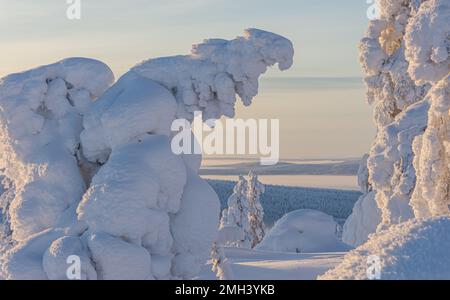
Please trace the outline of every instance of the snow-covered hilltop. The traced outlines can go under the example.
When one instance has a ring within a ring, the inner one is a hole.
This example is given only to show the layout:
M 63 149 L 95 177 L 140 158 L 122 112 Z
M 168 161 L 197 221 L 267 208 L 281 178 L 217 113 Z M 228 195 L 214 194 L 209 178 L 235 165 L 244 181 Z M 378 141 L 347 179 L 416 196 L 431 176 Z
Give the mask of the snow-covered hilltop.
M 19 74 L 10 75 L 0 81 L 0 166 L 6 189 L 1 198 L 2 228 L 0 261 L 2 277 L 9 279 L 67 279 L 68 259 L 76 255 L 81 261 L 81 279 L 188 279 L 196 276 L 207 259 L 213 242 L 216 238 L 219 218 L 219 200 L 209 184 L 198 176 L 201 158 L 194 155 L 177 156 L 170 150 L 171 122 L 180 116 L 192 121 L 193 111 L 203 111 L 205 119 L 233 115 L 237 92 L 244 104 L 249 105 L 258 91 L 258 77 L 276 63 L 282 71 L 293 64 L 293 47 L 290 41 L 278 35 L 255 29 L 248 29 L 243 36 L 231 41 L 214 39 L 195 46 L 190 55 L 153 59 L 136 66 L 111 86 L 114 80 L 111 70 L 101 62 L 82 58 L 70 59 Z
M 378 133 L 367 161 L 368 170 L 367 195 L 356 206 L 344 229 L 344 239 L 356 246 L 368 242 L 349 254 L 340 266 L 324 275 L 321 279 L 367 279 L 367 258 L 373 254 L 380 259 L 380 273 L 382 279 L 449 279 L 450 262 L 447 254 L 448 244 L 448 222 L 450 214 L 450 76 L 450 2 L 446 0 L 379 0 L 378 4 L 381 9 L 381 18 L 370 22 L 367 35 L 361 42 L 361 61 L 365 71 L 369 102 L 375 104 L 375 121 L 378 127 Z M 381 211 L 381 217 L 378 226 L 367 226 L 367 220 L 375 220 Z M 371 201 L 376 201 L 379 211 Z M 373 231 L 378 233 L 368 237 Z

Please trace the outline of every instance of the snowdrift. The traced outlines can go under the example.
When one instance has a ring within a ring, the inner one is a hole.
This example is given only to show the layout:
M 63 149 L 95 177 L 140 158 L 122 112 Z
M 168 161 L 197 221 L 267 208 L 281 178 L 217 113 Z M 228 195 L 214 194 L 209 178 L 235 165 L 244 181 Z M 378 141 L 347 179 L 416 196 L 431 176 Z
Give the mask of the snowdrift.
M 450 229 L 450 217 L 438 217 L 429 219 L 416 219 L 397 225 L 393 226 L 386 230 L 373 235 L 367 243 L 346 255 L 342 263 L 319 278 L 323 280 L 363 280 L 368 279 L 367 273 L 369 265 L 368 260 L 370 256 L 378 256 L 380 261 L 380 272 L 382 280 L 450 280 L 450 274 L 450 240 L 448 236 Z
M 353 208 L 352 213 L 347 219 L 343 227 L 342 240 L 347 244 L 356 247 L 362 244 L 366 241 L 368 236 L 376 230 L 381 221 L 381 212 L 377 205 L 375 198 L 376 196 L 376 192 L 372 190 L 371 184 L 369 182 L 369 176 L 368 163 L 369 155 L 366 154 L 361 161 L 357 176 L 359 185 L 361 190 L 364 194 L 360 197 Z
M 337 239 L 337 229 L 338 225 L 332 217 L 321 212 L 312 210 L 297 210 L 286 215 L 275 224 L 275 225 L 265 237 L 263 241 L 256 247 L 257 250 L 281 252 L 306 253 L 329 252 L 336 252 L 347 251 L 351 248 Z

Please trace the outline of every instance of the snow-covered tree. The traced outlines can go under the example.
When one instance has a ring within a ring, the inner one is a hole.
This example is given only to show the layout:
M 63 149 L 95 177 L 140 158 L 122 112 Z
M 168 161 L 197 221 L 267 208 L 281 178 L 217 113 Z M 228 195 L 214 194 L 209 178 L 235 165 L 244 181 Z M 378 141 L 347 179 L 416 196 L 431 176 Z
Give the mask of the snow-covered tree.
M 228 225 L 228 208 L 226 208 L 222 211 L 221 216 L 220 222 L 219 224 L 219 228 L 222 228 Z
M 420 218 L 445 215 L 450 215 L 450 78 L 450 2 L 443 0 L 430 0 L 423 3 L 418 12 L 410 21 L 407 28 L 406 53 L 409 64 L 409 72 L 414 80 L 418 83 L 425 83 L 433 86 L 427 97 L 430 107 L 426 132 L 421 136 L 416 138 L 414 145 L 415 160 L 413 165 L 417 171 L 417 184 L 411 202 L 415 215 Z
M 414 144 L 414 150 L 416 157 L 414 162 L 414 166 L 417 171 L 418 177 L 418 182 L 412 197 L 411 203 L 416 217 L 421 218 L 445 215 L 450 215 L 450 77 L 447 76 L 434 86 L 429 95 L 429 100 L 431 104 L 429 115 L 428 127 L 424 135 L 417 138 Z
M 211 254 L 212 270 L 216 275 L 218 279 L 223 280 L 233 280 L 234 276 L 230 266 L 228 260 L 225 255 L 223 248 L 223 247 L 216 242 L 214 242 L 212 247 Z
M 251 247 L 253 248 L 260 243 L 263 239 L 265 235 L 264 212 L 263 208 L 260 201 L 261 196 L 265 190 L 264 185 L 258 180 L 258 176 L 252 172 L 250 172 L 248 178 L 247 197 L 249 206 L 248 210 L 248 214 L 249 232 L 245 233 L 250 235 L 247 237 L 251 239 Z
M 8 279 L 66 279 L 66 259 L 75 254 L 81 259 L 81 279 L 152 279 L 193 278 L 209 256 L 212 243 L 217 237 L 219 202 L 213 189 L 198 175 L 199 157 L 195 155 L 176 156 L 171 149 L 171 125 L 174 118 L 184 117 L 192 121 L 193 111 L 203 111 L 204 118 L 232 116 L 237 93 L 247 106 L 258 91 L 258 78 L 270 66 L 277 64 L 281 70 L 289 68 L 293 61 L 293 48 L 290 41 L 278 35 L 250 28 L 244 36 L 230 41 L 214 39 L 194 46 L 191 55 L 153 59 L 136 66 L 123 76 L 112 86 L 113 76 L 111 70 L 101 62 L 85 59 L 69 59 L 23 73 L 10 75 L 0 81 L 0 171 L 11 183 L 2 200 L 2 213 L 10 229 L 11 246 L 1 257 L 1 276 Z
M 233 190 L 233 194 L 228 198 L 228 208 L 223 211 L 221 220 L 222 228 L 226 228 L 227 234 L 229 236 L 242 236 L 237 233 L 231 234 L 233 226 L 236 232 L 240 229 L 243 234 L 243 238 L 238 240 L 229 240 L 225 242 L 225 245 L 238 247 L 250 248 L 254 248 L 257 244 L 261 242 L 265 234 L 264 215 L 264 211 L 260 201 L 261 196 L 264 192 L 264 185 L 258 180 L 258 176 L 250 172 L 247 179 L 240 175 L 238 181 Z
M 360 219 L 377 220 L 377 214 L 381 213 L 380 223 L 376 228 L 382 229 L 394 224 L 400 223 L 414 217 L 414 213 L 409 201 L 416 185 L 416 173 L 412 163 L 414 159 L 414 154 L 412 145 L 415 138 L 423 133 L 427 125 L 427 120 L 429 105 L 424 99 L 430 87 L 428 83 L 414 81 L 408 73 L 409 62 L 406 58 L 407 28 L 413 16 L 417 14 L 420 4 L 424 1 L 416 0 L 377 0 L 380 11 L 380 19 L 369 21 L 369 28 L 360 45 L 360 59 L 365 75 L 365 81 L 367 88 L 367 96 L 369 103 L 374 105 L 374 117 L 377 130 L 377 135 L 369 155 L 367 162 L 369 176 L 368 182 L 371 190 L 358 204 L 351 218 L 355 220 Z M 370 233 L 376 229 L 372 224 L 362 231 L 359 227 L 363 222 L 348 222 L 344 232 L 344 237 L 354 236 L 347 241 L 356 246 L 366 241 Z M 380 210 L 378 211 L 372 201 L 375 201 Z
M 89 168 L 79 151 L 83 117 L 90 108 L 91 103 L 104 92 L 113 81 L 113 74 L 107 66 L 100 62 L 88 59 L 75 58 L 70 59 L 22 73 L 10 75 L 0 80 L 0 168 L 9 185 L 2 197 L 2 204 L 5 224 L 7 229 L 8 252 L 2 252 L 1 267 L 5 278 L 24 279 L 37 279 L 48 278 L 42 267 L 42 258 L 45 251 L 54 240 L 62 236 L 66 228 L 73 227 L 73 231 L 83 231 L 83 226 L 73 226 L 76 221 L 76 208 L 90 180 L 81 170 Z
M 233 189 L 233 193 L 228 199 L 228 207 L 223 211 L 222 216 L 221 223 L 224 225 L 220 228 L 227 228 L 236 227 L 236 230 L 240 229 L 244 234 L 246 238 L 250 230 L 250 226 L 248 217 L 249 213 L 249 204 L 247 196 L 248 182 L 243 176 L 239 176 L 238 181 Z M 225 245 L 237 247 L 250 248 L 251 244 L 249 239 L 241 239 L 237 240 L 230 240 L 225 242 Z
M 392 170 L 401 167 L 396 176 L 391 178 L 382 185 L 375 183 L 375 188 L 381 189 L 383 198 L 394 187 L 401 193 L 402 197 L 395 196 L 378 202 L 381 207 L 383 218 L 383 224 L 368 242 L 348 254 L 339 266 L 325 274 L 321 279 L 367 279 L 368 256 L 374 255 L 378 258 L 381 279 L 450 279 L 449 267 L 450 259 L 448 250 L 449 244 L 448 233 L 450 220 L 449 199 L 450 173 L 449 169 L 450 145 L 449 141 L 450 125 L 449 119 L 450 109 L 450 2 L 446 0 L 426 0 L 424 1 L 380 1 L 381 6 L 385 8 L 408 4 L 411 9 L 408 18 L 402 43 L 407 64 L 407 72 L 416 87 L 425 87 L 426 95 L 424 100 L 410 106 L 389 126 L 385 130 L 386 141 L 395 141 L 386 144 L 384 152 L 390 154 L 378 159 L 385 167 L 372 170 L 372 178 L 378 183 Z M 412 220 L 389 226 L 390 221 L 403 221 L 408 218 Z M 388 139 L 397 133 L 398 139 Z M 393 156 L 396 160 L 385 160 Z M 374 166 L 377 157 L 373 158 Z M 404 203 L 408 202 L 409 208 Z

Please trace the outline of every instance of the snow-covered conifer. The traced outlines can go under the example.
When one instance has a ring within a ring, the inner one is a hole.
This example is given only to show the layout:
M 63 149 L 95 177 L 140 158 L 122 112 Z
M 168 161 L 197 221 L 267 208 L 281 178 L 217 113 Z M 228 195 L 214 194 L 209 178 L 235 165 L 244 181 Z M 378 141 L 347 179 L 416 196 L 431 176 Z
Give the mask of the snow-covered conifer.
M 228 207 L 227 211 L 228 215 L 227 220 L 227 225 L 236 225 L 240 227 L 244 227 L 247 212 L 248 212 L 247 186 L 247 180 L 243 176 L 239 176 L 238 182 L 233 189 L 233 194 L 229 197 L 228 202 Z
M 247 195 L 249 208 L 248 209 L 248 219 L 249 227 L 250 231 L 245 233 L 250 235 L 246 237 L 251 239 L 251 247 L 253 248 L 260 243 L 263 239 L 265 235 L 264 212 L 263 208 L 261 204 L 260 199 L 262 195 L 265 191 L 264 185 L 258 180 L 258 176 L 251 171 L 248 176 L 248 180 Z
M 417 13 L 410 21 L 407 28 L 406 54 L 410 64 L 408 70 L 412 78 L 419 83 L 426 83 L 433 86 L 427 96 L 430 106 L 426 131 L 422 136 L 416 138 L 414 145 L 415 158 L 414 166 L 417 171 L 417 184 L 411 202 L 415 215 L 420 218 L 450 214 L 450 91 L 450 2 L 443 0 L 430 0 L 423 3 Z
M 414 139 L 422 134 L 426 128 L 429 105 L 424 99 L 430 87 L 429 83 L 416 81 L 407 73 L 410 65 L 406 48 L 408 38 L 407 29 L 409 23 L 418 12 L 421 1 L 378 0 L 377 4 L 380 9 L 380 18 L 376 20 L 371 20 L 366 35 L 362 40 L 360 46 L 360 59 L 365 75 L 365 81 L 367 88 L 367 96 L 369 103 L 374 105 L 374 117 L 377 130 L 377 135 L 370 152 L 367 162 L 371 190 L 363 200 L 358 202 L 351 218 L 356 219 L 377 220 L 377 214 L 382 213 L 378 230 L 414 217 L 410 202 L 416 183 L 416 173 L 412 163 L 414 159 L 413 144 Z M 376 228 L 372 225 L 363 230 L 355 228 L 362 222 L 348 222 L 344 234 L 344 238 L 356 245 L 366 241 L 369 233 Z M 359 233 L 349 239 L 346 232 Z M 379 206 L 379 212 L 374 206 Z
M 340 265 L 326 273 L 321 279 L 367 279 L 368 256 L 374 255 L 378 260 L 381 279 L 449 279 L 448 235 L 449 215 L 449 191 L 450 173 L 449 169 L 450 145 L 450 123 L 449 119 L 450 107 L 450 38 L 450 2 L 445 0 L 409 1 L 393 1 L 379 1 L 387 9 L 409 5 L 410 11 L 407 15 L 403 45 L 408 74 L 417 88 L 422 87 L 425 93 L 424 100 L 411 105 L 399 115 L 393 123 L 385 128 L 381 138 L 372 153 L 371 181 L 381 197 L 377 199 L 382 211 L 383 221 L 377 233 L 372 236 L 368 242 L 348 254 Z M 393 177 L 389 176 L 391 169 L 395 171 Z M 377 164 L 385 166 L 375 169 Z M 382 155 L 373 155 L 373 153 L 385 153 Z M 413 218 L 403 223 L 407 218 Z
M 224 227 L 236 227 L 241 229 L 245 233 L 245 237 L 249 236 L 250 232 L 249 213 L 249 202 L 247 197 L 248 183 L 246 179 L 242 176 L 239 176 L 238 182 L 236 184 L 233 190 L 233 194 L 228 198 L 228 207 L 224 213 L 225 214 L 222 218 L 222 222 L 224 223 Z M 250 248 L 251 244 L 249 239 L 243 239 L 245 240 L 227 241 L 225 245 L 239 247 Z
M 415 140 L 414 147 L 416 158 L 414 162 L 414 166 L 417 171 L 418 176 L 416 188 L 413 194 L 411 202 L 416 217 L 420 218 L 445 215 L 450 215 L 450 77 L 448 76 L 434 86 L 429 95 L 429 100 L 431 103 L 428 125 L 426 132 Z

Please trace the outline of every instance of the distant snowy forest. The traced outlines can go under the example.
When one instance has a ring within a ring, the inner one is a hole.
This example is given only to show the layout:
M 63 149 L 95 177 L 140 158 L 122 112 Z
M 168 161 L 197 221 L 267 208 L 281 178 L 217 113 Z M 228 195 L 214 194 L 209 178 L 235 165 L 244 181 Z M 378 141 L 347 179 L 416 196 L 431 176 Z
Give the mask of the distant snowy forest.
M 263 205 L 265 217 L 264 220 L 267 226 L 271 227 L 274 223 L 286 214 L 292 211 L 300 209 L 312 209 L 321 211 L 334 217 L 341 226 L 350 215 L 355 204 L 358 199 L 362 194 L 355 191 L 346 191 L 329 189 L 303 188 L 269 185 L 265 185 L 265 192 L 261 198 L 261 204 Z M 219 196 L 222 210 L 227 207 L 227 201 L 229 196 L 233 193 L 233 189 L 236 183 L 232 181 L 228 181 L 208 180 L 210 184 Z

